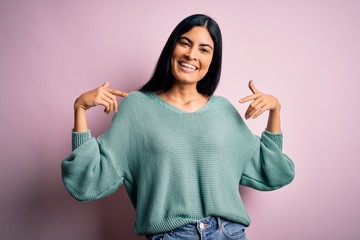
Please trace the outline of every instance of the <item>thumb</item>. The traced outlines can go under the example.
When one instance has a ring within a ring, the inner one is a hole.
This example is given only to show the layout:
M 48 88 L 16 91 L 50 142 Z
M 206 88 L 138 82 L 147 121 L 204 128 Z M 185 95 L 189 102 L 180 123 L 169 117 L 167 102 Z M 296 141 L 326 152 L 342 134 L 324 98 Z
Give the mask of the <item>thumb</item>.
M 102 87 L 109 87 L 109 81 L 106 81 L 106 82 L 102 84 Z
M 253 80 L 250 80 L 249 83 L 249 87 L 251 91 L 255 94 L 259 92 L 260 92 L 255 86 Z

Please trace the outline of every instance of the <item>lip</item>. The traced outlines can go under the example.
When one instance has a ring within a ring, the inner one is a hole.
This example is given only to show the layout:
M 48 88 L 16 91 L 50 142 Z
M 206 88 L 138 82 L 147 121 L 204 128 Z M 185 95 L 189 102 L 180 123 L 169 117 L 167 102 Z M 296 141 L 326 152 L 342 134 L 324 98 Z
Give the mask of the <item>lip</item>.
M 198 71 L 199 68 L 197 66 L 186 61 L 178 61 L 178 64 L 179 68 L 186 72 L 190 72 L 190 73 Z M 193 66 L 195 69 L 190 68 L 182 65 L 185 64 Z

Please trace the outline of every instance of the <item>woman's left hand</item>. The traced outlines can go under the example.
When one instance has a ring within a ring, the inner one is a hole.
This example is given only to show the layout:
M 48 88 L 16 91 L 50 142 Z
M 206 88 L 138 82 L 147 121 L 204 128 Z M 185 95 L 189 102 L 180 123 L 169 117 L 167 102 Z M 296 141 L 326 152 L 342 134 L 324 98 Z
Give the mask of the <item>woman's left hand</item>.
M 273 111 L 280 110 L 281 106 L 277 98 L 271 95 L 263 93 L 257 89 L 254 85 L 253 80 L 249 80 L 249 87 L 253 94 L 248 96 L 241 99 L 240 98 L 240 103 L 244 103 L 246 102 L 253 101 L 249 106 L 245 114 L 245 118 L 248 119 L 251 117 L 254 119 L 263 113 L 267 110 Z

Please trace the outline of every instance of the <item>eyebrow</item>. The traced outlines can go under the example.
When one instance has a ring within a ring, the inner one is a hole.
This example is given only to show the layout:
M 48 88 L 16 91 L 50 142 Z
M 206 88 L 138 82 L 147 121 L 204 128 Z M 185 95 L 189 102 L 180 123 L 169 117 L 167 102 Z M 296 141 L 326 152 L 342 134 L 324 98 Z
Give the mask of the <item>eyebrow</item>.
M 184 39 L 191 43 L 191 44 L 194 42 L 192 41 L 188 38 L 184 36 L 181 36 L 179 40 Z M 214 48 L 209 44 L 202 43 L 203 44 L 199 44 L 201 45 L 199 46 L 208 47 L 212 49 Z

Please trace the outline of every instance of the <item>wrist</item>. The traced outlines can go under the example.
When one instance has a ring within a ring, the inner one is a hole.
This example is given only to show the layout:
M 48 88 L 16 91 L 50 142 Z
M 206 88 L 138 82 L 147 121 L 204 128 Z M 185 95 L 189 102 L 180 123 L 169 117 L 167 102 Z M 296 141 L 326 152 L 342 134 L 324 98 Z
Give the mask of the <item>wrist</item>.
M 276 105 L 278 106 L 276 106 L 272 109 L 270 111 L 276 112 L 280 112 L 281 108 L 281 104 L 280 103 Z
M 84 107 L 76 101 L 75 100 L 74 107 L 74 132 L 84 132 L 88 130 L 86 118 L 86 109 L 82 108 Z
M 86 111 L 87 109 L 80 103 L 79 99 L 76 99 L 74 103 L 74 111 L 77 112 L 82 111 Z

